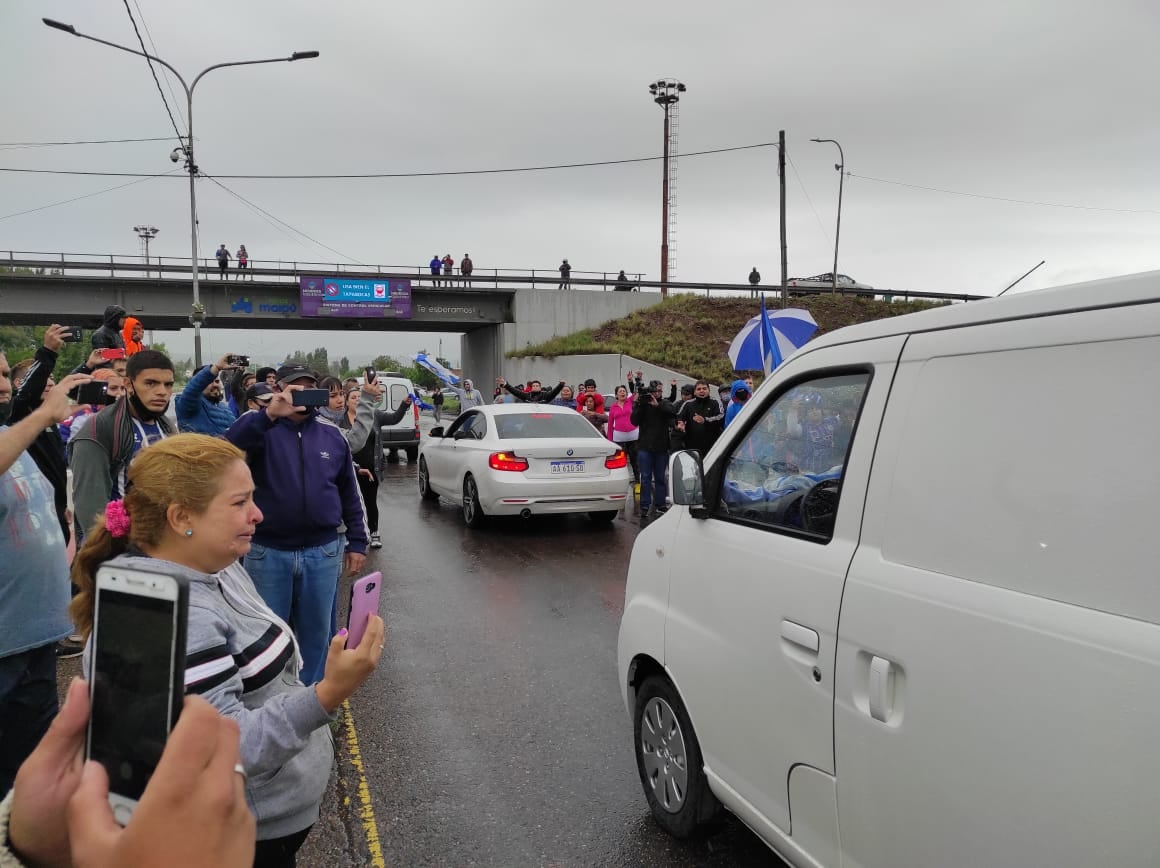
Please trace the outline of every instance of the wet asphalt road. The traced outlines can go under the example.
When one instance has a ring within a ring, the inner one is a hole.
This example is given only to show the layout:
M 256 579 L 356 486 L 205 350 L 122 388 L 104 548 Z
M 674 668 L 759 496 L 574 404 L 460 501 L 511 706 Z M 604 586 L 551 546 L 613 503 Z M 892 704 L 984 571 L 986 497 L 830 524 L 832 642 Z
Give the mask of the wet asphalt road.
M 749 830 L 730 816 L 712 838 L 690 843 L 673 841 L 652 823 L 635 768 L 630 723 L 617 688 L 616 644 L 627 566 L 637 526 L 618 518 L 611 526 L 596 527 L 583 516 L 494 521 L 483 531 L 468 531 L 455 505 L 420 502 L 413 465 L 389 465 L 379 498 L 384 548 L 368 558 L 368 568 L 383 570 L 385 581 L 381 607 L 388 629 L 387 651 L 378 671 L 350 703 L 385 865 L 608 866 L 737 866 L 782 865 Z M 337 772 L 322 820 L 301 854 L 302 866 L 371 865 L 358 799 L 358 777 L 340 730 Z M 339 595 L 345 606 L 348 581 Z

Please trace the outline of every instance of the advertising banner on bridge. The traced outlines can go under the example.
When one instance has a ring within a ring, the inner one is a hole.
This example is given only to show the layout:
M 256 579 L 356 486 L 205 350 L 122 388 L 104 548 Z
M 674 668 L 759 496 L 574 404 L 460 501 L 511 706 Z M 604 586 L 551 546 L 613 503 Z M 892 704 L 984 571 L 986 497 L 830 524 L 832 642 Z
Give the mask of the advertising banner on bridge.
M 300 314 L 305 317 L 336 318 L 377 318 L 410 319 L 412 315 L 411 284 L 409 280 L 387 279 L 353 279 L 341 277 L 300 277 Z

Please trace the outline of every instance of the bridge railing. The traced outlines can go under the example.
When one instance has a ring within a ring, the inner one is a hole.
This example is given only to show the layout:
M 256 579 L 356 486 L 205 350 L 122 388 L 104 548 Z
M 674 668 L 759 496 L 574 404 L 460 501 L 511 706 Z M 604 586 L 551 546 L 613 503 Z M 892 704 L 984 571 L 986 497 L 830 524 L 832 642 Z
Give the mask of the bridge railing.
M 0 268 L 29 269 L 48 275 L 127 277 L 162 279 L 188 279 L 192 260 L 186 257 L 98 254 L 0 250 Z M 379 276 L 410 277 L 443 285 L 465 284 L 468 280 L 458 272 L 448 275 L 434 275 L 428 266 L 363 264 L 334 262 L 249 259 L 247 269 L 240 269 L 232 258 L 227 271 L 228 279 L 259 277 L 267 281 L 297 282 L 304 275 L 345 275 L 368 278 Z M 557 269 L 489 268 L 474 267 L 469 284 L 478 287 L 514 280 L 535 286 L 559 286 L 560 276 Z M 572 269 L 572 281 L 598 282 L 611 290 L 619 280 L 617 272 Z M 200 257 L 199 276 L 203 279 L 219 279 L 220 270 L 215 257 Z M 625 275 L 633 285 L 639 284 L 646 275 L 642 272 Z
M 443 288 L 483 289 L 524 287 L 556 289 L 560 286 L 559 273 L 546 269 L 476 269 L 470 277 L 460 275 L 436 276 L 422 266 L 398 266 L 275 260 L 249 260 L 248 269 L 240 270 L 233 261 L 227 272 L 227 280 L 257 279 L 264 283 L 277 282 L 297 283 L 299 277 L 309 275 L 348 275 L 353 278 L 410 278 L 415 284 Z M 0 251 L 0 269 L 37 276 L 110 277 L 156 280 L 188 281 L 191 268 L 189 258 L 128 256 L 12 251 Z M 887 301 L 923 300 L 953 302 L 980 300 L 991 296 L 878 288 L 838 288 L 839 295 L 881 299 Z M 780 297 L 781 286 L 671 281 L 667 285 L 671 293 L 737 294 L 746 293 L 755 298 L 760 292 L 775 299 Z M 573 270 L 569 281 L 576 289 L 594 291 L 615 289 L 620 280 L 615 273 Z M 208 285 L 221 281 L 216 259 L 199 259 L 200 276 Z M 658 281 L 643 280 L 643 274 L 636 273 L 627 277 L 634 289 L 659 291 L 663 285 Z M 793 297 L 830 294 L 829 287 L 789 287 L 788 294 Z

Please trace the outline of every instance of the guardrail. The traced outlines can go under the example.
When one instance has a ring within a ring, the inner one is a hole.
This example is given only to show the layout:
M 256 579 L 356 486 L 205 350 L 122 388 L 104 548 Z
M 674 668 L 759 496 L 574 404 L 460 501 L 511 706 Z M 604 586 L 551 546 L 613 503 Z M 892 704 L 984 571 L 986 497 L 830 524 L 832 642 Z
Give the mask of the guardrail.
M 558 289 L 561 281 L 557 271 L 535 269 L 478 269 L 469 278 L 462 275 L 436 276 L 416 266 L 367 266 L 336 263 L 250 260 L 248 269 L 229 268 L 225 281 L 220 277 L 216 259 L 199 260 L 202 280 L 206 285 L 259 279 L 263 282 L 297 282 L 302 275 L 345 275 L 354 278 L 387 278 L 404 279 L 438 288 L 486 289 L 524 287 Z M 29 277 L 113 277 L 160 280 L 188 280 L 191 267 L 189 258 L 128 256 L 0 251 L 0 268 L 12 269 L 19 278 L 22 270 L 31 270 Z M 912 299 L 936 301 L 963 302 L 987 299 L 993 296 L 876 288 L 838 288 L 838 295 L 908 301 Z M 666 283 L 672 293 L 749 293 L 752 297 L 762 292 L 775 298 L 780 296 L 781 285 L 760 285 L 671 281 Z M 613 291 L 620 281 L 617 273 L 573 270 L 570 283 L 579 289 Z M 796 297 L 831 294 L 830 287 L 788 287 L 788 295 Z M 640 279 L 644 276 L 638 272 L 628 278 L 634 289 L 661 289 L 661 282 Z
M 470 278 L 458 273 L 447 275 L 433 275 L 428 266 L 367 265 L 331 262 L 250 259 L 246 269 L 238 268 L 236 261 L 231 260 L 227 273 L 229 281 L 258 277 L 274 281 L 296 282 L 300 276 L 321 274 L 359 278 L 387 277 L 416 279 L 442 285 L 498 286 L 500 282 L 521 282 L 536 286 L 559 286 L 560 277 L 557 269 L 474 268 Z M 188 279 L 192 260 L 187 257 L 145 257 L 141 255 L 88 254 L 29 251 L 0 251 L 0 267 L 41 269 L 41 276 L 69 275 L 73 272 L 103 272 L 101 276 Z M 614 287 L 619 281 L 619 272 L 572 270 L 570 281 Z M 216 257 L 199 258 L 199 278 L 203 280 L 220 280 Z M 645 274 L 626 274 L 632 285 L 638 284 Z

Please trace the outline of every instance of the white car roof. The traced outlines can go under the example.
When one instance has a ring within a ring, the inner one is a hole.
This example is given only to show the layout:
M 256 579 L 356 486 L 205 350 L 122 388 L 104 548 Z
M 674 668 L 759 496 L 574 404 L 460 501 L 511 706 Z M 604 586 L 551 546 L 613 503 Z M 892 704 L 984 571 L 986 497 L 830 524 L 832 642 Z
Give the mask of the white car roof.
M 1008 295 L 991 299 L 952 304 L 930 310 L 850 326 L 830 332 L 811 341 L 802 348 L 802 352 L 810 352 L 824 347 L 903 334 L 931 331 L 993 322 L 1019 319 L 1101 308 L 1160 301 L 1160 270 Z
M 553 413 L 578 415 L 576 410 L 569 406 L 563 406 L 552 404 L 524 402 L 514 402 L 516 403 L 488 404 L 471 409 L 477 411 L 483 411 L 490 415 L 506 415 L 532 412 L 541 413 Z

